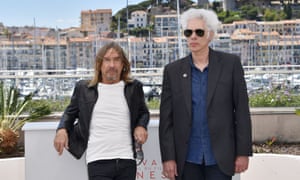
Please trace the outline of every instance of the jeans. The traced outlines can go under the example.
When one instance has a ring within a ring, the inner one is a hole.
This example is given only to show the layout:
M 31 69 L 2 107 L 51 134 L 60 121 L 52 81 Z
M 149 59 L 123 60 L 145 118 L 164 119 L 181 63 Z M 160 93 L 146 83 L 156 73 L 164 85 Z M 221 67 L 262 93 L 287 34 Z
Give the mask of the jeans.
M 136 166 L 136 162 L 135 160 L 127 159 L 114 159 L 110 160 L 98 160 L 90 163 L 89 162 L 87 166 L 88 168 L 88 172 L 89 180 L 135 180 L 136 176 L 136 170 L 137 170 Z
M 186 162 L 185 161 L 182 180 L 231 180 L 233 176 L 229 176 L 225 174 L 219 169 L 218 165 L 214 165 L 206 166 L 202 164 L 202 165 Z

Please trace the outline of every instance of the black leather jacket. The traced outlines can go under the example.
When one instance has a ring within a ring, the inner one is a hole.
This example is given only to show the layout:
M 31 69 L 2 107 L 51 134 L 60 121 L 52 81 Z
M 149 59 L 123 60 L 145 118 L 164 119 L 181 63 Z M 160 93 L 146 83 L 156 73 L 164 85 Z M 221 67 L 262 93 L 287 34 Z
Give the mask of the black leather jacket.
M 80 159 L 83 154 L 86 150 L 89 137 L 89 131 L 90 125 L 93 109 L 98 97 L 97 85 L 92 87 L 88 87 L 88 80 L 82 80 L 78 82 L 77 81 L 70 103 L 66 109 L 60 121 L 57 129 L 65 128 L 67 130 L 69 139 L 69 148 L 68 150 L 75 158 Z M 136 80 L 131 81 L 133 82 L 126 83 L 124 90 L 125 96 L 130 112 L 131 128 L 131 132 L 133 148 L 134 157 L 136 157 L 134 146 L 134 135 L 133 137 L 134 128 L 138 126 L 143 126 L 146 130 L 150 117 L 148 109 L 145 103 L 144 94 L 142 87 L 142 83 Z

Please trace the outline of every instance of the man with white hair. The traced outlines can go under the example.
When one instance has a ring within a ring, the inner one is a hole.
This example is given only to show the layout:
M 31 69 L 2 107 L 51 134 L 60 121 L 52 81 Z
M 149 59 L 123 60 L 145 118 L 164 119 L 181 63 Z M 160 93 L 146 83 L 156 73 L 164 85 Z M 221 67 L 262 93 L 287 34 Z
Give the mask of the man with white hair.
M 244 72 L 239 57 L 231 54 L 213 50 L 208 46 L 215 34 L 220 23 L 216 14 L 212 10 L 198 9 L 189 9 L 181 15 L 181 23 L 191 54 L 185 57 L 165 66 L 164 70 L 162 92 L 161 96 L 160 117 L 159 133 L 161 156 L 163 164 L 163 175 L 172 180 L 230 180 L 234 174 L 243 172 L 248 169 L 249 158 L 252 154 L 252 146 L 251 123 L 248 101 L 248 97 L 246 85 L 244 78 Z

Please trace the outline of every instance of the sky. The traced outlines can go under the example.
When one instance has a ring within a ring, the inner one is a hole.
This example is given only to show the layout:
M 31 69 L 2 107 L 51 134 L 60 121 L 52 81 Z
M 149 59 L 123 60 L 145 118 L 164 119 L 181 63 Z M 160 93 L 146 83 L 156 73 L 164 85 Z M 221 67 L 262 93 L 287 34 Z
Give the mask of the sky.
M 40 27 L 59 28 L 80 27 L 80 14 L 82 10 L 108 9 L 112 9 L 113 15 L 121 9 L 127 6 L 127 0 L 6 0 L 1 2 L 0 9 L 0 21 L 6 26 L 34 26 Z M 144 0 L 128 0 L 129 5 L 137 4 Z

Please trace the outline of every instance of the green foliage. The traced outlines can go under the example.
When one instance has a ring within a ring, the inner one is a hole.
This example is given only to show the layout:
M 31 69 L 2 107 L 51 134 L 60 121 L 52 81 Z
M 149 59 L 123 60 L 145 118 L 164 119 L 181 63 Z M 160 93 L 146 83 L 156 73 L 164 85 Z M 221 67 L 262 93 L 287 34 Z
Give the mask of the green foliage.
M 291 19 L 292 17 L 292 9 L 290 4 L 285 5 L 287 4 L 284 5 L 284 10 L 283 10 L 286 15 L 286 19 Z
M 295 111 L 296 115 L 300 116 L 300 109 L 296 109 Z
M 233 12 L 231 11 L 219 11 L 221 12 L 217 13 L 217 15 L 220 21 L 224 22 L 225 19 L 233 15 L 231 13 Z
M 147 101 L 147 105 L 149 109 L 159 109 L 160 104 L 160 100 L 158 98 L 154 98 L 149 101 Z
M 267 91 L 259 93 L 254 94 L 249 96 L 249 103 L 251 107 L 296 107 L 300 106 L 300 96 L 296 94 L 293 94 L 293 92 L 288 90 L 270 90 L 272 91 Z
M 241 6 L 238 10 L 232 11 L 223 11 L 220 2 L 214 1 L 210 8 L 214 10 L 218 15 L 219 20 L 224 23 L 231 23 L 235 21 L 248 20 L 258 20 L 273 21 L 277 21 L 287 19 L 292 19 L 292 9 L 290 4 L 286 4 L 283 6 L 283 10 L 279 10 L 268 8 L 258 7 L 250 4 Z M 172 0 L 165 4 L 160 4 L 162 0 L 158 0 L 159 4 L 160 5 L 156 6 L 157 0 L 146 0 L 134 5 L 128 5 L 128 9 L 125 7 L 118 11 L 112 18 L 112 22 L 111 27 L 112 31 L 118 29 L 118 17 L 120 17 L 120 24 L 121 32 L 127 32 L 127 11 L 129 20 L 130 18 L 131 12 L 138 10 L 148 11 L 148 7 L 153 6 L 162 8 L 166 6 L 175 11 L 177 7 L 177 0 Z M 189 0 L 190 1 L 184 1 L 181 5 L 181 10 L 189 9 L 194 2 Z M 130 34 L 138 36 L 144 35 L 145 36 L 146 34 L 144 30 L 135 29 L 130 32 Z M 150 22 L 153 22 L 152 17 L 147 17 L 150 18 Z M 150 10 L 148 16 L 150 16 L 152 12 Z M 199 8 L 201 7 L 196 7 Z
M 276 139 L 277 138 L 273 137 L 272 138 L 267 140 L 265 144 L 268 146 L 272 146 L 276 141 Z
M 240 12 L 234 11 L 222 11 L 217 14 L 220 21 L 222 21 L 224 23 L 232 23 L 234 21 L 238 21 L 243 20 L 240 15 Z
M 53 112 L 63 112 L 68 105 L 70 101 L 70 98 L 63 98 L 65 99 L 53 100 L 32 100 L 29 104 L 26 109 L 28 111 L 32 108 L 30 107 L 43 106 L 48 106 L 51 110 Z M 160 102 L 159 98 L 154 98 L 149 101 L 146 102 L 147 105 L 149 109 L 159 109 Z
M 262 14 L 265 21 L 277 21 L 287 19 L 291 19 L 292 17 L 292 10 L 290 5 L 285 5 L 283 10 L 280 10 L 268 8 L 259 7 L 252 5 L 245 5 L 240 7 L 238 11 L 220 12 L 218 14 L 219 19 L 224 23 L 231 23 L 231 22 L 234 18 L 238 17 L 242 18 L 239 20 L 260 20 L 259 14 Z
M 118 17 L 120 17 L 120 28 L 124 30 L 122 31 L 126 31 L 127 27 L 127 7 L 124 7 L 116 13 L 112 19 L 112 24 L 111 28 L 113 29 L 117 29 L 118 23 Z M 131 12 L 139 10 L 143 10 L 146 11 L 149 6 L 154 3 L 152 0 L 145 0 L 147 1 L 143 1 L 135 5 L 128 5 L 128 18 L 130 19 Z
M 241 16 L 242 18 L 250 20 L 256 20 L 257 18 L 258 12 L 258 8 L 256 6 L 252 5 L 245 5 L 241 7 L 240 6 Z
M 139 27 L 137 28 L 131 29 L 129 32 L 130 35 L 134 35 L 142 37 L 148 37 L 149 35 L 149 30 L 152 31 L 150 27 Z
M 250 107 L 300 107 L 300 95 L 296 94 L 295 93 L 294 95 L 292 91 L 284 90 L 272 90 L 254 94 L 249 96 L 249 101 Z M 27 111 L 31 111 L 31 108 L 38 106 L 45 106 L 49 107 L 52 112 L 63 112 L 69 103 L 70 99 L 69 97 L 67 98 L 56 100 L 32 100 L 26 108 L 25 110 Z M 160 99 L 158 98 L 154 98 L 149 101 L 146 102 L 149 109 L 159 109 L 160 103 Z M 299 110 L 299 116 L 300 114 L 300 108 Z
M 287 15 L 286 16 L 285 12 L 272 9 L 265 9 L 264 14 L 264 20 L 267 21 L 278 21 L 286 19 Z
M 232 23 L 233 21 L 246 20 L 260 20 L 259 15 L 261 12 L 265 21 L 277 21 L 287 19 L 291 19 L 292 15 L 292 11 L 290 6 L 286 5 L 283 10 L 279 10 L 267 8 L 266 9 L 252 5 L 245 5 L 240 7 L 238 11 L 218 11 L 218 17 L 221 22 L 226 23 Z
M 43 116 L 50 114 L 51 112 L 48 106 L 43 105 L 32 107 L 31 109 L 25 110 L 28 107 L 29 103 L 32 99 L 33 94 L 30 94 L 21 99 L 20 98 L 18 90 L 14 87 L 10 87 L 8 88 L 4 86 L 3 82 L 0 82 L 0 130 L 4 130 L 9 129 L 13 131 L 16 131 L 20 129 L 26 122 L 33 121 Z
M 218 12 L 222 11 L 222 10 L 221 6 L 222 8 L 221 2 L 213 1 L 212 4 L 212 8 L 215 12 L 219 13 Z
M 250 107 L 300 107 L 300 95 L 293 93 L 293 91 L 285 90 L 273 90 L 271 91 L 267 91 L 259 93 L 254 94 L 249 96 L 249 101 Z M 159 98 L 155 98 L 147 102 L 147 105 L 149 109 L 159 109 L 160 103 L 160 102 Z M 300 114 L 300 109 L 299 109 L 295 112 Z
M 66 97 L 68 98 L 65 98 L 57 100 L 43 99 L 39 100 L 35 100 L 31 101 L 28 107 L 27 108 L 28 112 L 32 107 L 42 106 L 46 106 L 50 108 L 48 109 L 51 109 L 51 112 L 63 112 L 69 103 L 70 101 L 70 97 Z
M 243 19 L 238 16 L 231 16 L 226 18 L 225 18 L 223 22 L 226 24 L 227 23 L 228 24 L 229 23 L 233 23 L 235 21 L 240 21 Z

